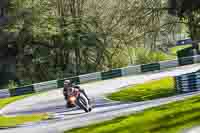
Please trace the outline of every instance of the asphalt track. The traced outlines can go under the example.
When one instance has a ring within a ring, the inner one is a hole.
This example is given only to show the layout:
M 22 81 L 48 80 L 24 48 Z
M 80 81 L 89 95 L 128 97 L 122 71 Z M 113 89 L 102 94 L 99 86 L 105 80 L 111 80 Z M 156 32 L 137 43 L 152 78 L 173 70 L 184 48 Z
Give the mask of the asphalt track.
M 62 95 L 62 89 L 58 89 L 54 90 L 44 93 L 33 96 L 10 104 L 1 110 L 1 114 L 10 116 L 21 115 L 34 113 L 47 112 L 52 114 L 55 119 L 45 121 L 38 123 L 31 123 L 28 125 L 23 125 L 16 128 L 0 130 L 0 133 L 16 133 L 20 132 L 39 133 L 59 133 L 64 131 L 70 129 L 87 125 L 93 123 L 108 120 L 114 118 L 118 116 L 127 115 L 134 112 L 141 111 L 147 108 L 153 107 L 168 103 L 170 102 L 184 99 L 184 98 L 199 94 L 200 92 L 195 92 L 171 97 L 148 101 L 143 102 L 127 103 L 117 102 L 108 100 L 104 98 L 105 95 L 116 91 L 123 87 L 131 85 L 145 82 L 151 80 L 159 79 L 163 77 L 170 76 L 174 76 L 196 71 L 200 69 L 200 64 L 194 64 L 196 65 L 185 66 L 162 72 L 143 74 L 145 75 L 138 75 L 102 81 L 84 84 L 80 85 L 81 87 L 86 89 L 86 91 L 91 98 L 93 103 L 94 108 L 92 112 L 88 113 L 76 108 L 72 109 L 65 109 L 65 103 L 64 98 Z
M 200 127 L 198 126 L 199 127 L 195 127 L 184 132 L 185 133 L 200 133 Z

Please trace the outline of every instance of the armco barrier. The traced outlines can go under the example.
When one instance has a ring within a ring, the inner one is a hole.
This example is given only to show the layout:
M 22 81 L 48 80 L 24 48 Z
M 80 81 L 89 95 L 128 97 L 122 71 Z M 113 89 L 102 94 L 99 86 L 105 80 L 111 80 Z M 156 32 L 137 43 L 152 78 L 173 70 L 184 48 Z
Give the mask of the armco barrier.
M 200 63 L 200 56 L 194 56 L 194 63 Z
M 0 98 L 3 98 L 10 97 L 10 93 L 8 89 L 2 89 L 4 90 L 0 90 Z
M 149 64 L 141 65 L 141 72 L 148 72 L 158 70 L 160 70 L 160 64 L 158 63 L 151 63 L 153 64 Z
M 95 72 L 97 73 L 93 73 L 82 75 L 79 76 L 80 82 L 81 83 L 86 83 L 90 81 L 94 81 L 101 80 L 101 72 Z
M 185 58 L 180 58 L 178 59 L 179 63 L 180 66 L 192 64 L 194 64 L 194 57 L 183 57 Z
M 139 65 L 135 65 L 137 66 L 131 66 L 123 68 L 122 69 L 122 76 L 127 76 L 141 73 L 141 66 Z
M 62 88 L 64 85 L 64 80 L 66 80 L 67 79 L 76 84 L 80 84 L 80 81 L 78 76 L 69 78 L 58 80 L 57 81 L 58 88 Z
M 53 80 L 51 81 L 44 82 L 40 83 L 37 83 L 33 85 L 36 92 L 46 91 L 49 90 L 58 88 L 57 81 L 58 80 Z
M 168 61 L 164 61 L 157 63 L 148 64 L 131 66 L 126 67 L 112 70 L 105 72 L 99 72 L 82 75 L 74 77 L 67 78 L 65 78 L 70 80 L 76 84 L 84 83 L 97 80 L 104 80 L 118 77 L 144 73 L 147 72 L 165 69 L 166 68 L 170 68 L 185 65 L 196 63 L 200 63 L 200 55 L 195 56 L 183 58 L 175 60 Z M 8 90 L 0 91 L 0 98 L 2 98 L 12 96 L 27 94 L 36 92 L 45 91 L 52 89 L 61 88 L 63 87 L 63 83 L 65 79 L 59 79 L 61 80 L 56 80 L 39 83 L 34 84 L 30 86 L 21 87 L 10 90 Z M 187 86 L 190 85 L 192 86 L 195 91 L 195 86 L 198 87 L 200 86 L 199 84 L 197 84 L 191 80 L 192 83 L 187 83 L 189 82 L 184 80 L 186 79 L 184 77 L 183 80 L 178 82 L 177 81 L 177 86 L 181 86 L 179 87 L 181 91 L 187 91 Z M 198 76 L 196 75 L 198 78 L 199 74 Z M 189 76 L 184 76 L 187 77 Z
M 169 61 L 164 61 L 160 62 L 160 69 L 162 70 L 163 69 L 177 67 L 179 65 L 177 60 L 171 60 Z
M 106 72 L 102 72 L 101 75 L 101 79 L 103 80 L 115 78 L 123 76 L 122 75 L 122 70 L 120 69 L 113 69 L 115 70 L 111 70 Z
M 29 85 L 31 86 L 26 86 L 18 88 L 13 89 L 9 89 L 10 93 L 10 96 L 18 96 L 28 94 L 35 93 L 35 91 L 33 85 Z

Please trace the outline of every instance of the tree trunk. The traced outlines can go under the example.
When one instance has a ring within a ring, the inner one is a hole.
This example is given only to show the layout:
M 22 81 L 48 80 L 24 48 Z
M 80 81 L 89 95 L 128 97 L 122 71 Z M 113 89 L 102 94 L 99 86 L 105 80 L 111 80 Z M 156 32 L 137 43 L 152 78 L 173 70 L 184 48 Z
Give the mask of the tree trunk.
M 191 38 L 193 41 L 200 40 L 200 29 L 199 18 L 195 16 L 195 15 L 191 13 L 188 18 L 189 20 L 189 26 L 188 24 Z M 198 43 L 193 43 L 193 48 L 195 48 L 196 49 L 198 53 L 200 53 L 199 48 L 199 47 Z
M 75 52 L 76 62 L 76 75 L 78 76 L 80 73 L 80 64 L 81 66 L 80 61 L 81 57 L 80 56 L 80 48 L 75 48 Z

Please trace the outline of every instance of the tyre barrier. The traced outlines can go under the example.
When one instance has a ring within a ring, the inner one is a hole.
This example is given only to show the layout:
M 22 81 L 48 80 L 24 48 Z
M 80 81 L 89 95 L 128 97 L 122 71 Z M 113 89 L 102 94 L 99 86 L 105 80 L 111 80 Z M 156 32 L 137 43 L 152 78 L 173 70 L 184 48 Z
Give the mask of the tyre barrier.
M 192 72 L 194 73 L 190 73 L 178 76 L 175 77 L 176 85 L 176 90 L 181 93 L 191 92 L 195 91 L 199 91 L 200 89 L 200 72 Z

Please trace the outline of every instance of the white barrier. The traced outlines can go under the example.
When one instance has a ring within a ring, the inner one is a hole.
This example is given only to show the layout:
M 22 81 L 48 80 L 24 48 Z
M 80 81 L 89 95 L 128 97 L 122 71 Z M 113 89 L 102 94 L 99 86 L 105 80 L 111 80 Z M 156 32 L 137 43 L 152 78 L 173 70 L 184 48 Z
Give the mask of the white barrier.
M 8 89 L 2 89 L 4 90 L 0 90 L 0 98 L 3 98 L 10 97 L 10 94 Z
M 194 63 L 200 63 L 200 56 L 198 55 L 196 56 L 194 56 Z
M 122 69 L 122 76 L 125 76 L 137 74 L 141 73 L 141 66 L 139 65 L 135 65 L 137 66 L 131 66 L 123 68 Z
M 168 61 L 164 61 L 160 62 L 159 61 L 160 67 L 161 70 L 166 68 L 170 68 L 179 66 L 178 60 L 172 60 Z
M 36 92 L 38 92 L 45 91 L 53 89 L 57 89 L 58 85 L 57 84 L 57 80 L 53 80 L 51 81 L 50 81 L 39 83 L 34 84 L 34 88 Z
M 97 73 L 93 73 L 82 75 L 79 76 L 80 83 L 85 83 L 91 81 L 101 80 L 101 72 L 95 72 Z

